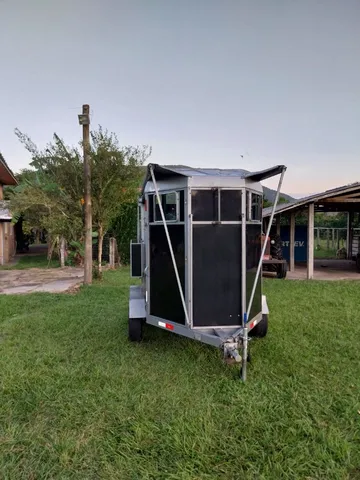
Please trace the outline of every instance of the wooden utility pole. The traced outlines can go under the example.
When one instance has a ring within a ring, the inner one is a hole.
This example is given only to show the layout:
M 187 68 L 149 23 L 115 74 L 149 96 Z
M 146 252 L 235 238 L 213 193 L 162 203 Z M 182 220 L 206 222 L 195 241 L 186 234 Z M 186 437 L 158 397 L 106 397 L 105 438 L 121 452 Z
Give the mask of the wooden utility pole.
M 90 157 L 90 114 L 89 116 L 90 109 L 89 105 L 83 105 L 82 109 L 82 113 L 79 117 L 79 122 L 83 127 L 83 147 L 84 169 L 84 196 L 85 218 L 85 247 L 84 270 L 84 284 L 92 284 L 92 219 L 91 196 L 91 180 Z

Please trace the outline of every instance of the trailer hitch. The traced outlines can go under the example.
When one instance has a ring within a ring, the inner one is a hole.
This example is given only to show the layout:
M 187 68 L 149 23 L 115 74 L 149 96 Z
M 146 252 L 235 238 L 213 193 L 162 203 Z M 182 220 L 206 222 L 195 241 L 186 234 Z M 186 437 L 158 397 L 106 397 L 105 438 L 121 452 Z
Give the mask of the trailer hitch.
M 241 355 L 239 354 L 238 347 L 237 343 L 228 343 L 224 345 L 224 357 L 225 361 L 229 364 L 239 363 L 243 360 L 242 359 Z

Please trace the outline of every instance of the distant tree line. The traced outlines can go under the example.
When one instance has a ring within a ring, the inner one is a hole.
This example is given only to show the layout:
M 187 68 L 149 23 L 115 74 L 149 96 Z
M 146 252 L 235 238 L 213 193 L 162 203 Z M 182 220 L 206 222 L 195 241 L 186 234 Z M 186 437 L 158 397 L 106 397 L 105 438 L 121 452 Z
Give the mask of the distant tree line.
M 347 220 L 348 216 L 347 213 L 342 212 L 338 213 L 330 214 L 318 212 L 319 213 L 315 213 L 314 224 L 315 227 L 324 228 L 347 228 Z M 296 217 L 296 224 L 301 225 L 306 225 L 308 221 L 306 214 L 298 214 Z M 265 196 L 263 202 L 264 209 L 273 205 Z M 286 225 L 290 222 L 288 216 L 284 215 L 281 220 L 281 224 Z M 353 227 L 360 227 L 360 219 L 358 215 L 354 220 Z M 291 203 L 285 198 L 281 196 L 279 198 L 278 204 Z

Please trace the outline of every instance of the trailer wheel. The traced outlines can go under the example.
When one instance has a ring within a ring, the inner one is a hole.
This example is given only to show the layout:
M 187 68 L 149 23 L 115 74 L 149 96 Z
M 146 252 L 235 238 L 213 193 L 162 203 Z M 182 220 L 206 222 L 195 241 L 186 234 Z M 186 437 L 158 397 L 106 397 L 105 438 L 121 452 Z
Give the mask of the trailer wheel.
M 286 278 L 287 272 L 287 268 L 286 263 L 281 263 L 283 264 L 278 264 L 277 273 L 277 277 L 278 279 L 282 279 Z
M 358 272 L 360 273 L 360 254 L 357 254 L 356 259 L 356 267 Z
M 139 342 L 142 340 L 143 336 L 143 319 L 139 318 L 129 318 L 128 323 L 128 336 L 130 341 L 135 342 Z
M 262 338 L 266 336 L 267 335 L 268 327 L 268 316 L 267 314 L 263 314 L 262 319 L 250 332 L 250 336 L 253 337 Z

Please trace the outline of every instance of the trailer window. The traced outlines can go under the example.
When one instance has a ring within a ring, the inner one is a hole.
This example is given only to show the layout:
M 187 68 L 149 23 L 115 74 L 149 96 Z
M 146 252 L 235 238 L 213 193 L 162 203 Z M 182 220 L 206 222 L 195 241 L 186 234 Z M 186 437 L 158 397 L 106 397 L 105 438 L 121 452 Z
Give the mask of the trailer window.
M 207 190 L 192 190 L 191 194 L 192 198 L 192 212 L 194 221 L 218 221 L 218 189 L 211 189 Z
M 185 207 L 185 203 L 184 198 L 185 198 L 185 194 L 184 190 L 181 190 L 180 193 L 180 221 L 183 222 L 185 218 L 185 210 L 184 212 Z
M 261 221 L 262 219 L 262 196 L 251 192 L 247 192 L 247 203 L 248 207 L 247 210 L 248 214 L 247 216 L 249 221 Z
M 220 195 L 221 214 L 220 217 L 221 221 L 241 221 L 241 190 L 221 190 Z
M 145 206 L 147 207 L 149 212 L 148 214 L 149 218 L 149 222 L 152 223 L 154 220 L 154 200 L 153 195 L 149 195 L 148 198 L 148 204 Z
M 179 208 L 178 195 L 175 191 L 170 193 L 160 195 L 161 200 L 165 218 L 166 221 L 172 221 L 174 222 L 178 220 L 179 216 Z M 154 197 L 155 201 L 155 222 L 161 222 L 162 220 L 160 209 L 158 201 L 156 194 Z

